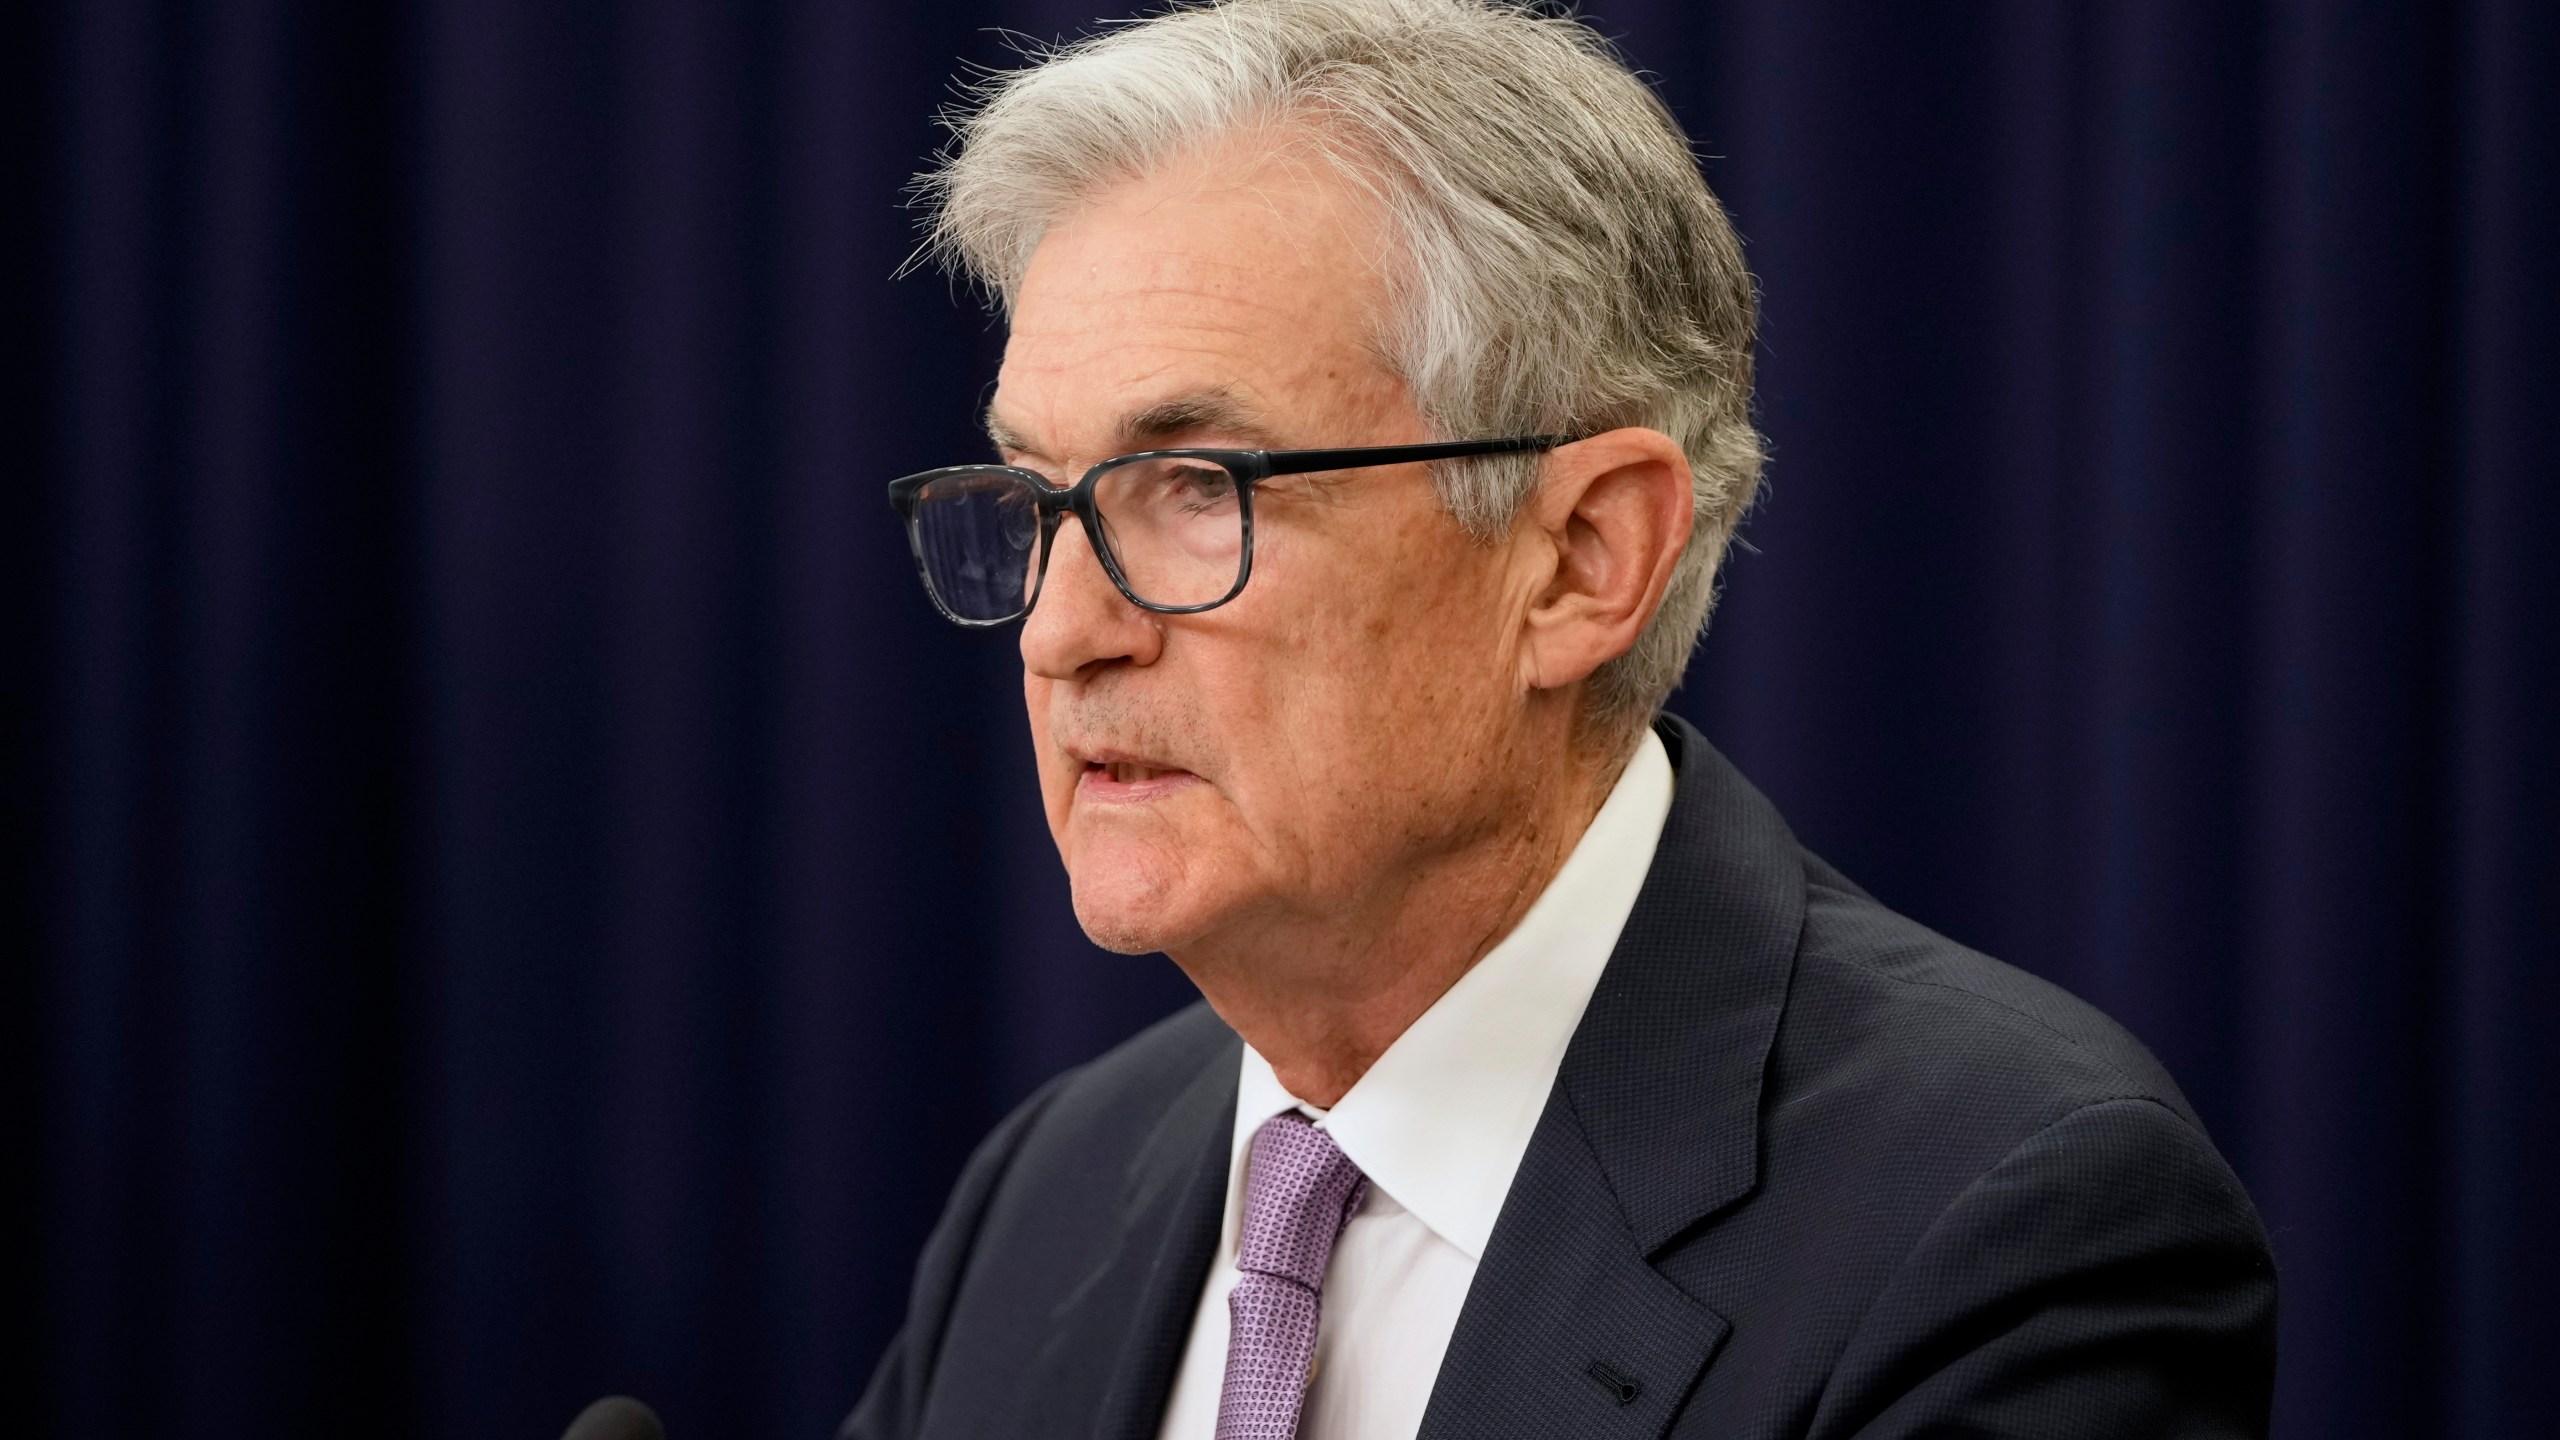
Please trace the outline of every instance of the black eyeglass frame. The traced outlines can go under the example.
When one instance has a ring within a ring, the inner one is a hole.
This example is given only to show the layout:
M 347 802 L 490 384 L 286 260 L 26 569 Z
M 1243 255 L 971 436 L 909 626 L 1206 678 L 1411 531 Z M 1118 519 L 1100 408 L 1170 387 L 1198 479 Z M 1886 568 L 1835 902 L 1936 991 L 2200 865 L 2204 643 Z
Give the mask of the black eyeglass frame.
M 1234 599 L 1250 580 L 1254 546 L 1253 493 L 1258 481 L 1281 476 L 1550 450 L 1573 442 L 1574 436 L 1532 436 L 1405 445 L 1296 450 L 1163 449 L 1113 456 L 1094 465 L 1071 487 L 1058 488 L 1037 472 L 1018 466 L 983 464 L 943 467 L 902 477 L 888 485 L 888 501 L 905 523 L 920 580 L 937 610 L 954 623 L 973 629 L 1008 624 L 1029 614 L 1041 595 L 1056 531 L 1066 513 L 1074 513 L 1114 587 L 1131 603 L 1154 614 L 1185 615 L 1216 609 Z M 1201 603 L 1171 606 L 1148 601 L 1134 591 L 1105 535 L 1095 496 L 1097 481 L 1110 470 L 1133 463 L 1165 459 L 1202 461 L 1223 468 L 1236 484 L 1242 545 L 1235 582 L 1223 596 Z M 958 476 L 999 474 L 1025 481 L 1033 490 L 1039 514 L 1040 550 L 1034 581 L 1020 609 L 1000 617 L 979 620 L 956 614 L 937 591 L 929 568 L 918 513 L 918 497 L 934 481 Z

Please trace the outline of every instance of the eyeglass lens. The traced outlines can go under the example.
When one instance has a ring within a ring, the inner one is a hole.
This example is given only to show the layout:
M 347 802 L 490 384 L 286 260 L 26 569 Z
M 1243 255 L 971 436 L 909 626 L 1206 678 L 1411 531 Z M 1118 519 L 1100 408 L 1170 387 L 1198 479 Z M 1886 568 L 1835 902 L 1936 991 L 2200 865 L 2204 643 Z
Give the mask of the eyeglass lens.
M 1041 525 L 1036 490 L 1018 476 L 993 470 L 946 475 L 930 481 L 915 497 L 911 521 L 926 578 L 943 606 L 959 619 L 986 622 L 1009 618 L 1026 610 L 1037 575 Z
M 1208 605 L 1232 593 L 1244 564 L 1243 504 L 1237 481 L 1224 467 L 1205 461 L 1156 456 L 1115 466 L 1095 478 L 1093 500 L 1103 539 L 1131 593 L 1148 605 L 1171 608 Z M 1026 480 L 1001 470 L 936 478 L 915 497 L 913 520 L 928 580 L 947 609 L 964 620 L 988 621 L 1010 618 L 1026 609 L 1037 582 L 1039 561 L 1038 495 Z
M 1118 465 L 1097 478 L 1093 497 L 1110 547 L 1132 592 L 1147 604 L 1171 607 L 1204 605 L 1224 598 L 1234 587 L 1240 571 L 1244 543 L 1241 501 L 1235 479 L 1224 467 L 1203 461 L 1161 457 Z

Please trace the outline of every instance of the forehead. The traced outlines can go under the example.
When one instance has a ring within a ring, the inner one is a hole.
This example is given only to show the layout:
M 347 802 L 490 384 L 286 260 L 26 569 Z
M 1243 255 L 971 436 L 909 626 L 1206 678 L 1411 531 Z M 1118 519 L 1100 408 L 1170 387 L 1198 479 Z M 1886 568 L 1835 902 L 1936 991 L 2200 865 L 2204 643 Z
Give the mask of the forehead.
M 1378 261 L 1383 228 L 1366 196 L 1320 161 L 1284 153 L 1239 154 L 1231 148 L 1107 190 L 1051 229 L 1035 252 L 1016 295 L 1010 335 L 989 419 L 1016 449 L 1089 458 L 1188 408 L 1212 412 L 1204 430 L 1247 416 L 1281 437 L 1302 438 L 1342 406 L 1376 403 L 1378 389 L 1401 390 L 1380 360 L 1376 339 L 1387 291 Z

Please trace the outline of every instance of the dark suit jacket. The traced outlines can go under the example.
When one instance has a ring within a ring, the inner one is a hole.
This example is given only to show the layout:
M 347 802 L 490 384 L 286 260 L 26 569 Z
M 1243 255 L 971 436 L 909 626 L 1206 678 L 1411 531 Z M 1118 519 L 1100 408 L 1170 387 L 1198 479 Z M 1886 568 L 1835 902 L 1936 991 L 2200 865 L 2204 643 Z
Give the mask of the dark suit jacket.
M 2253 1206 L 2171 1080 L 2139 1043 L 2081 1001 L 1895 915 L 1797 844 L 1775 809 L 1685 723 L 1661 725 L 1680 778 L 1655 863 L 1570 1047 L 1457 1322 L 1420 1433 L 1442 1437 L 2240 1436 L 2264 1434 L 2273 1378 L 2275 1274 Z M 920 1262 L 908 1318 L 841 1437 L 1153 1437 L 1220 1229 L 1240 1041 L 1198 1005 L 1047 1086 L 998 1127 L 969 1164 Z

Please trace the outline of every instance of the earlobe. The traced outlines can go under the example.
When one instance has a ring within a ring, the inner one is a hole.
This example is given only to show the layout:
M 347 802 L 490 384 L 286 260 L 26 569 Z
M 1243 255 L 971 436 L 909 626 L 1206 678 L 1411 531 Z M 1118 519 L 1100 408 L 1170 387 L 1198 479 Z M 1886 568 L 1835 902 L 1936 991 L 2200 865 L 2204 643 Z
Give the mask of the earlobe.
M 1670 438 L 1658 431 L 1629 427 L 1579 441 L 1554 453 L 1533 510 L 1535 523 L 1553 554 L 1552 574 L 1524 618 L 1524 682 L 1534 689 L 1558 689 L 1583 681 L 1602 665 L 1631 649 L 1660 605 L 1692 528 L 1693 489 L 1686 456 Z

